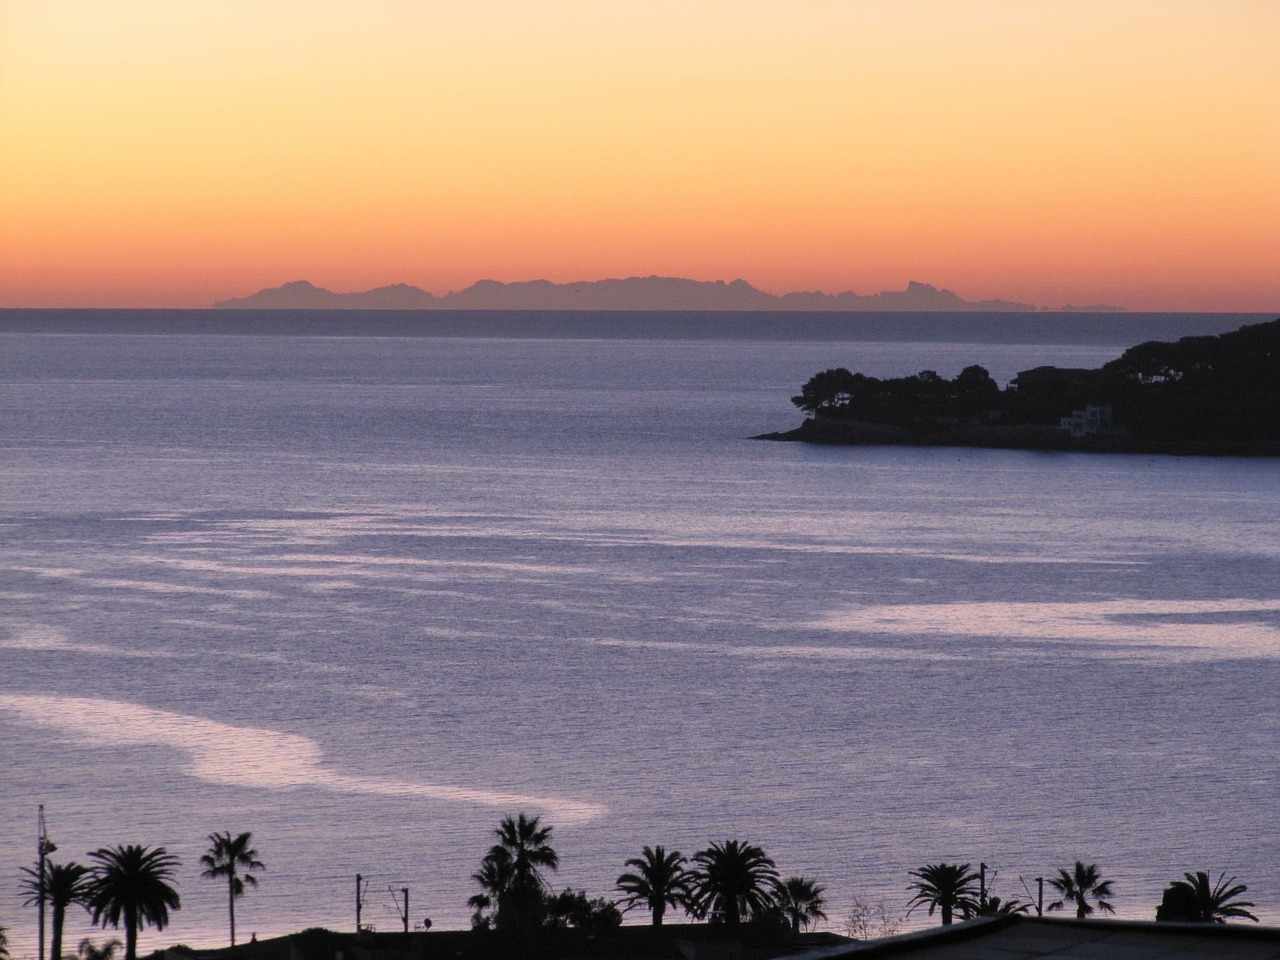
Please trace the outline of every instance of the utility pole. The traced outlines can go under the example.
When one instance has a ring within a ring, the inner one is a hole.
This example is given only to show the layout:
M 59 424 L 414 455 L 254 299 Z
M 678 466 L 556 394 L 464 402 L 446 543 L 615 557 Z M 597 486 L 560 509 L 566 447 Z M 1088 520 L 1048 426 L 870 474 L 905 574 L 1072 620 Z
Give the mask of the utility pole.
M 1037 877 L 1038 889 L 1037 915 L 1038 917 L 1043 915 L 1043 897 L 1044 877 Z
M 363 882 L 363 878 L 361 874 L 356 874 L 356 930 L 357 934 L 362 932 L 362 920 Z
M 986 876 L 987 866 L 984 862 L 980 864 L 980 890 L 979 909 L 985 908 L 987 900 L 986 885 Z
M 409 888 L 406 887 L 401 889 L 403 896 L 404 905 L 403 910 L 403 928 L 405 934 L 409 933 L 410 920 L 409 907 Z
M 45 960 L 45 916 L 46 890 L 46 859 L 49 854 L 55 852 L 57 847 L 48 837 L 43 804 L 38 806 L 38 869 L 37 888 L 38 910 L 38 953 L 37 960 Z

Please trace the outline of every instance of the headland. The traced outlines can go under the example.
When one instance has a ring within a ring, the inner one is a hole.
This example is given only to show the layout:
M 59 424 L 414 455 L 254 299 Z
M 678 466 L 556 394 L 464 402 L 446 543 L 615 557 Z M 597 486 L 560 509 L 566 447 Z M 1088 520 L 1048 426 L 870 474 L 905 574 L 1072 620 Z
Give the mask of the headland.
M 980 365 L 971 365 L 950 381 L 929 369 L 904 378 L 878 379 L 837 367 L 815 374 L 791 401 L 811 416 L 794 430 L 763 435 L 757 439 L 794 440 L 824 444 L 954 446 L 1039 450 L 1214 456 L 1280 456 L 1280 319 L 1213 336 L 1189 336 L 1174 342 L 1151 341 L 1134 346 L 1098 370 L 1040 367 L 1020 372 L 1003 390 Z

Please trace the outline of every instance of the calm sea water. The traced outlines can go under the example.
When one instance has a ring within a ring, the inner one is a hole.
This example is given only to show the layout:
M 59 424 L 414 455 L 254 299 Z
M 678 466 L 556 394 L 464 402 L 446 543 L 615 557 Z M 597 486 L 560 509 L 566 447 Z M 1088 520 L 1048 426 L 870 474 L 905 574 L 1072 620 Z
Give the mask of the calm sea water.
M 35 909 L 21 906 L 20 868 L 34 860 L 36 805 L 44 802 L 59 860 L 115 843 L 163 844 L 181 856 L 182 911 L 141 946 L 218 945 L 226 939 L 225 889 L 198 876 L 207 833 L 251 830 L 267 870 L 237 909 L 241 936 L 353 926 L 355 874 L 372 878 L 364 916 L 384 930 L 400 927 L 390 891 L 409 886 L 412 922 L 464 928 L 474 872 L 501 815 L 525 809 L 552 824 L 562 866 L 554 882 L 608 895 L 625 859 L 658 842 L 688 852 L 730 836 L 762 844 L 785 872 L 825 883 L 836 929 L 855 897 L 904 911 L 909 869 L 945 858 L 990 864 L 1003 897 L 1080 857 L 1114 878 L 1120 916 L 1150 919 L 1165 883 L 1196 868 L 1240 875 L 1265 921 L 1280 924 L 1280 463 L 1265 460 L 1116 457 L 950 449 L 818 448 L 745 439 L 798 422 L 788 398 L 813 371 L 840 364 L 881 376 L 985 364 L 999 380 L 1039 363 L 1094 366 L 1118 354 L 1116 347 L 814 342 L 6 334 L 0 337 L 0 914 L 20 957 L 34 955 Z M 80 913 L 68 921 L 69 944 L 91 932 Z

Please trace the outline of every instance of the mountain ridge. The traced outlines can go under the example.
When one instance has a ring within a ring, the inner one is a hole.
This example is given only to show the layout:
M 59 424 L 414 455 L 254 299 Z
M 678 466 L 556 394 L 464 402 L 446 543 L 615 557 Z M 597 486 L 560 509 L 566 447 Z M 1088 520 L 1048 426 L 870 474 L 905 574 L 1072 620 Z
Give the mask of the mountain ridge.
M 848 291 L 832 294 L 815 291 L 792 292 L 779 295 L 761 291 L 744 280 L 697 281 L 685 278 L 650 276 L 558 283 L 543 279 L 512 282 L 482 279 L 463 289 L 439 296 L 403 282 L 360 292 L 334 292 L 300 279 L 247 296 L 215 302 L 214 309 L 259 309 L 538 310 L 803 311 L 1038 312 L 1034 305 L 999 299 L 967 301 L 952 291 L 910 280 L 905 290 L 862 295 Z M 1090 306 L 1049 309 L 1095 312 L 1124 312 L 1124 307 Z

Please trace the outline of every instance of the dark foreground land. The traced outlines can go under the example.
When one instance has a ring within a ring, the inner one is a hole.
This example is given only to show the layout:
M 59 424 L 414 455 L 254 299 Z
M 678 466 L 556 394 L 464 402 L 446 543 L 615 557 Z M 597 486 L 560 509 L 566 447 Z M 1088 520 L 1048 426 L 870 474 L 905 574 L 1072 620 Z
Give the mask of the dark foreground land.
M 543 929 L 524 933 L 492 931 L 440 931 L 405 933 L 340 933 L 319 929 L 219 950 L 190 951 L 181 947 L 163 951 L 164 960 L 399 960 L 589 960 L 770 960 L 806 950 L 852 942 L 833 933 L 807 933 L 794 937 L 744 924 L 734 932 L 712 924 L 666 924 L 662 926 L 634 925 L 595 930 L 567 929 Z
M 1215 336 L 1190 336 L 1174 342 L 1151 341 L 1135 346 L 1097 370 L 1042 367 L 1020 372 L 1003 391 L 981 366 L 970 366 L 950 381 L 927 369 L 911 377 L 882 380 L 837 367 L 812 376 L 792 402 L 811 415 L 799 428 L 758 438 L 831 444 L 953 446 L 1059 451 L 1224 456 L 1280 456 L 1280 319 Z
M 1231 924 L 1052 918 L 1007 914 L 979 918 L 878 940 L 858 941 L 828 933 L 804 934 L 794 938 L 759 940 L 741 929 L 735 936 L 721 926 L 701 924 L 621 927 L 606 931 L 556 930 L 523 935 L 468 931 L 398 934 L 341 934 L 318 930 L 220 950 L 194 952 L 181 947 L 162 952 L 158 960 L 501 960 L 587 960 L 767 960 L 815 951 L 831 960 L 846 958 L 971 958 L 975 960 L 1164 960 L 1280 960 L 1280 929 Z

